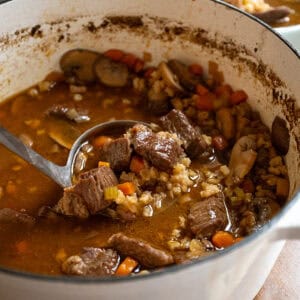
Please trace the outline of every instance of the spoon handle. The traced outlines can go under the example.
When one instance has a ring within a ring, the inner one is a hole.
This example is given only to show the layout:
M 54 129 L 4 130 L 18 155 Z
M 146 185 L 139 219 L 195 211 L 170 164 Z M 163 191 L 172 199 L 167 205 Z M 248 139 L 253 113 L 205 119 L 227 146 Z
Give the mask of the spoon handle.
M 0 126 L 0 143 L 13 152 L 22 158 L 26 161 L 34 166 L 61 186 L 66 187 L 71 185 L 70 172 L 70 166 L 59 166 L 51 162 L 44 158 L 29 147 L 23 143 L 16 137 L 9 132 L 4 128 Z

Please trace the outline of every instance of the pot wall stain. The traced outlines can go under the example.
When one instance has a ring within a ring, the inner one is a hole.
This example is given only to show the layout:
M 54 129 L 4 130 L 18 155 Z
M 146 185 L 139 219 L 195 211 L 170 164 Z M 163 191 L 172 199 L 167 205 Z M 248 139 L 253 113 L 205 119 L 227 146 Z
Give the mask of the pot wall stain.
M 180 22 L 175 22 L 172 20 L 144 15 L 146 16 L 107 16 L 101 20 L 100 24 L 96 25 L 93 21 L 87 21 L 82 26 L 82 30 L 93 34 L 100 35 L 102 31 L 116 32 L 120 30 L 124 30 L 131 34 L 139 35 L 147 39 L 155 39 L 163 41 L 174 41 L 176 38 L 183 42 L 187 42 L 202 46 L 208 49 L 216 49 L 220 51 L 223 56 L 238 62 L 241 66 L 246 65 L 251 70 L 253 77 L 257 79 L 272 92 L 272 105 L 280 106 L 295 139 L 298 153 L 300 153 L 300 133 L 293 129 L 300 128 L 300 109 L 297 107 L 295 98 L 287 93 L 283 92 L 287 87 L 285 83 L 266 65 L 254 55 L 259 50 L 255 47 L 251 50 L 239 45 L 235 45 L 233 41 L 229 39 L 221 40 L 216 38 L 212 39 L 206 30 L 199 28 L 193 28 L 186 26 Z M 72 40 L 72 35 L 70 32 L 71 24 L 82 18 L 89 18 L 86 16 L 78 16 L 77 18 L 61 19 L 54 22 L 39 24 L 29 28 L 25 28 L 18 30 L 11 34 L 0 37 L 0 52 L 8 47 L 19 46 L 22 42 L 31 38 L 36 39 L 43 39 L 45 32 L 49 32 L 57 34 L 57 42 L 59 43 L 63 41 L 68 42 Z M 41 43 L 36 51 L 43 51 L 48 54 L 48 45 Z M 255 57 L 254 61 L 246 57 Z M 155 30 L 153 30 L 153 24 L 155 24 Z M 150 22 L 152 26 L 148 26 Z

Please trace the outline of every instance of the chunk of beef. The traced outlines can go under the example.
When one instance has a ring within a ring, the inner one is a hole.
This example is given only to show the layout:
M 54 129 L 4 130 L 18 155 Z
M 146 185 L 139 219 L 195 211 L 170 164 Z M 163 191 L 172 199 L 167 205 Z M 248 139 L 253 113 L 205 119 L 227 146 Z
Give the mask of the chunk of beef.
M 202 201 L 195 203 L 191 208 L 188 217 L 189 222 L 191 230 L 195 234 L 197 238 L 210 237 L 218 230 L 224 230 L 224 229 L 228 223 L 228 219 L 226 210 L 224 202 L 224 197 L 222 193 L 218 193 L 218 194 L 210 197 Z
M 186 152 L 191 158 L 195 157 L 204 152 L 208 147 L 208 146 L 202 136 L 199 128 L 196 129 L 189 121 L 184 113 L 175 109 L 174 109 L 166 115 L 160 118 L 161 124 L 164 130 L 174 133 L 183 141 L 183 145 Z
M 90 213 L 94 214 L 107 207 L 110 205 L 110 202 L 104 200 L 104 189 L 108 187 L 117 185 L 118 181 L 113 171 L 109 167 L 103 166 L 102 167 L 96 168 L 81 174 L 78 183 L 74 187 L 74 192 L 82 197 Z
M 54 209 L 57 213 L 62 214 L 68 216 L 75 216 L 81 218 L 87 218 L 90 214 L 84 201 L 83 197 L 75 192 L 74 193 L 74 188 L 73 186 L 69 188 L 65 188 L 63 197 L 62 197 L 54 208 Z
M 114 173 L 110 168 L 105 166 L 101 166 L 101 167 L 93 169 L 84 173 L 79 176 L 79 181 L 73 186 L 65 188 L 63 197 L 60 200 L 56 206 L 55 210 L 62 214 L 84 218 L 97 213 L 111 204 L 110 202 L 104 200 L 104 189 L 107 187 L 118 185 L 118 181 Z
M 0 227 L 4 226 L 5 227 L 16 224 L 19 224 L 23 226 L 28 228 L 32 227 L 35 223 L 35 218 L 25 213 L 16 211 L 12 209 L 8 208 L 2 208 L 4 209 L 0 209 Z
M 165 251 L 157 248 L 153 246 L 147 242 L 139 239 L 133 238 L 128 237 L 122 233 L 118 233 L 111 236 L 108 241 L 109 245 L 120 253 L 125 256 L 130 256 L 138 260 L 141 265 L 148 268 L 152 268 L 159 267 L 171 264 L 174 262 L 172 255 Z
M 136 152 L 147 160 L 152 163 L 153 166 L 161 170 L 166 171 L 170 170 L 179 160 L 183 152 L 182 148 L 175 139 L 166 136 L 164 137 L 158 134 L 153 132 L 147 127 L 143 125 L 139 124 L 134 126 L 131 130 L 132 134 L 132 141 L 134 148 Z
M 82 254 L 69 257 L 62 265 L 62 271 L 69 275 L 95 276 L 104 276 L 113 275 L 118 266 L 119 262 L 119 256 L 115 250 L 109 249 L 95 248 L 87 247 L 83 249 Z
M 125 138 L 121 137 L 104 144 L 104 146 L 100 148 L 99 156 L 101 161 L 105 161 L 109 162 L 112 169 L 116 171 L 122 171 L 128 169 L 130 161 L 132 151 L 130 147 L 130 143 L 128 138 Z

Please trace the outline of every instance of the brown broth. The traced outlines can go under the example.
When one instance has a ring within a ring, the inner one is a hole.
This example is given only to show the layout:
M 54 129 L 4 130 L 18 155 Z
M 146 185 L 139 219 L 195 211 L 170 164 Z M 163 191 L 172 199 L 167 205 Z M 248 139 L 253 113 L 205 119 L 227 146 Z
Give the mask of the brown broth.
M 132 223 L 122 223 L 101 217 L 95 217 L 86 221 L 62 218 L 55 222 L 39 220 L 38 224 L 31 230 L 21 230 L 19 225 L 14 226 L 11 231 L 4 231 L 0 229 L 0 265 L 32 272 L 44 274 L 61 274 L 60 264 L 55 258 L 58 251 L 63 248 L 68 256 L 79 253 L 82 247 L 91 246 L 96 247 L 105 246 L 105 242 L 111 234 L 121 231 L 128 234 L 145 239 L 154 244 L 166 247 L 166 240 L 178 222 L 178 215 L 185 215 L 185 206 L 174 205 L 150 219 L 142 218 Z M 53 117 L 46 117 L 45 113 L 52 104 L 75 104 L 71 94 L 65 84 L 57 84 L 51 91 L 41 94 L 37 97 L 31 97 L 25 93 L 17 96 L 1 105 L 0 121 L 3 126 L 16 135 L 27 134 L 33 139 L 33 149 L 50 160 L 58 164 L 64 164 L 68 154 L 68 150 L 61 147 L 59 154 L 48 151 L 56 143 L 48 136 L 47 132 L 56 121 Z M 0 202 L 0 209 L 7 207 L 19 210 L 24 210 L 28 213 L 35 215 L 41 206 L 55 204 L 62 195 L 62 189 L 51 180 L 0 145 L 0 161 L 1 169 L 0 186 L 4 188 L 4 194 Z M 123 103 L 122 99 L 134 99 L 138 97 L 131 92 L 122 90 L 122 98 L 119 90 L 112 91 L 100 86 L 89 87 L 88 92 L 83 95 L 83 101 L 75 103 L 77 109 L 87 110 L 92 121 L 87 124 L 78 124 L 79 133 L 101 122 L 107 121 L 112 118 L 121 119 L 138 119 L 150 121 L 150 117 L 146 116 L 141 110 Z M 16 245 L 25 240 L 29 248 L 23 253 L 18 253 Z M 37 115 L 40 124 L 34 129 L 25 124 L 29 120 L 37 120 Z M 114 99 L 114 105 L 110 106 L 107 99 Z M 6 188 L 9 181 L 15 188 Z M 22 167 L 19 170 L 13 171 L 16 166 Z M 59 121 L 57 126 L 66 124 Z M 9 195 L 7 189 L 12 190 Z
M 0 227 L 0 265 L 16 269 L 37 273 L 55 275 L 62 274 L 61 267 L 62 260 L 72 255 L 80 253 L 83 247 L 106 247 L 108 238 L 113 234 L 121 231 L 129 236 L 143 239 L 163 249 L 170 250 L 167 243 L 170 239 L 174 228 L 178 228 L 180 215 L 186 219 L 189 211 L 190 205 L 200 200 L 200 183 L 197 179 L 189 192 L 190 202 L 173 201 L 171 205 L 163 205 L 161 212 L 150 217 L 138 217 L 135 221 L 129 222 L 114 220 L 102 215 L 97 215 L 85 220 L 60 216 L 54 219 L 37 218 L 37 222 L 31 230 L 16 224 L 7 229 Z M 59 82 L 48 91 L 38 93 L 34 96 L 30 95 L 34 90 L 30 89 L 16 96 L 0 105 L 0 124 L 16 136 L 27 135 L 33 140 L 33 149 L 48 159 L 60 165 L 65 164 L 69 150 L 59 145 L 49 136 L 49 132 L 62 133 L 62 137 L 71 144 L 81 133 L 97 124 L 114 119 L 130 119 L 148 122 L 158 122 L 157 118 L 140 108 L 144 95 L 135 93 L 133 88 L 113 89 L 106 88 L 99 84 L 88 86 L 80 101 L 75 101 L 67 83 Z M 54 206 L 62 196 L 62 188 L 18 157 L 10 152 L 4 147 L 0 145 L 0 185 L 1 191 L 0 208 L 11 208 L 17 211 L 23 211 L 33 216 L 37 215 L 39 209 L 43 206 Z M 253 224 L 248 225 L 258 209 L 247 200 L 240 208 L 227 200 L 227 212 L 230 216 L 229 224 L 224 230 L 232 231 L 234 237 L 244 236 L 250 233 L 244 229 L 248 226 L 252 230 L 256 230 Z M 69 121 L 65 121 L 48 114 L 49 108 L 59 104 L 75 108 L 81 112 L 86 114 L 91 118 L 89 122 L 76 124 Z M 193 161 L 191 168 L 198 171 L 199 178 L 209 169 L 213 170 L 221 167 L 217 159 L 211 162 L 206 158 L 207 166 L 200 161 Z M 252 120 L 252 133 L 261 130 L 261 139 L 265 133 L 266 139 L 270 138 L 269 133 L 255 115 L 248 111 L 249 117 L 248 121 Z M 216 125 L 216 112 L 212 111 L 209 115 L 207 126 L 208 133 L 216 131 L 218 136 L 220 132 Z M 274 213 L 278 211 L 279 206 L 275 199 L 275 185 L 267 187 L 266 193 L 272 193 L 270 210 Z M 267 173 L 260 167 L 253 174 L 249 173 L 250 179 L 258 185 L 265 184 L 261 178 L 257 180 L 259 170 Z M 182 230 L 186 237 L 191 239 L 192 233 L 188 227 Z M 223 149 L 222 155 L 226 156 L 225 162 L 227 165 L 230 149 Z M 269 150 L 276 158 L 277 152 L 271 145 Z M 186 113 L 190 108 L 196 112 L 195 105 L 189 104 Z M 201 121 L 194 117 L 193 121 L 202 126 Z M 243 221 L 245 228 L 239 231 L 239 226 Z M 234 110 L 236 104 L 232 104 L 228 109 Z M 250 107 L 244 102 L 246 113 Z M 254 197 L 256 187 L 249 195 Z M 235 141 L 231 139 L 230 143 L 231 147 Z M 225 193 L 223 185 L 221 191 Z M 266 203 L 262 203 L 262 210 Z M 204 194 L 203 198 L 210 197 Z M 224 183 L 219 181 L 216 185 Z

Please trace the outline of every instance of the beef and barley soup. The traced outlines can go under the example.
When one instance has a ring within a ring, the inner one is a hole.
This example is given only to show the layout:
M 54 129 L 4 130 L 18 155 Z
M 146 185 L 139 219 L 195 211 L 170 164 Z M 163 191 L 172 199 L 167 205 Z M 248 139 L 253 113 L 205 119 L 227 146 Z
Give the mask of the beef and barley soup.
M 135 125 L 122 131 L 93 136 L 81 144 L 74 167 L 73 185 L 63 189 L 4 147 L 0 146 L 0 266 L 42 274 L 60 274 L 90 276 L 114 276 L 142 274 L 173 264 L 179 264 L 220 251 L 237 243 L 253 232 L 258 230 L 278 212 L 288 197 L 289 183 L 284 158 L 288 150 L 289 138 L 284 120 L 275 117 L 271 131 L 263 124 L 257 111 L 249 106 L 246 88 L 235 90 L 225 82 L 215 63 L 209 62 L 209 72 L 205 73 L 199 64 L 187 64 L 178 60 L 161 61 L 158 65 L 151 64 L 151 53 L 143 53 L 142 58 L 117 49 L 110 49 L 103 53 L 82 49 L 67 51 L 60 59 L 61 71 L 49 74 L 43 81 L 1 104 L 0 109 L 0 123 L 28 145 L 51 161 L 63 165 L 73 143 L 82 132 L 101 122 L 125 119 L 138 121 Z

